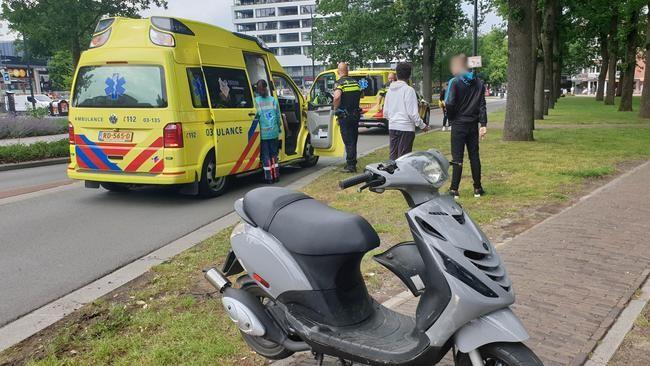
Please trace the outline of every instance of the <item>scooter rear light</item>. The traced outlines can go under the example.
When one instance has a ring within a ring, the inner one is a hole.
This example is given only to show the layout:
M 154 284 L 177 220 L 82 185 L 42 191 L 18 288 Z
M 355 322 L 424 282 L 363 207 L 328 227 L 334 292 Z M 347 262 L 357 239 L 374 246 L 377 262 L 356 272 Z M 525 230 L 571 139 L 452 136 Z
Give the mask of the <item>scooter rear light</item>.
M 182 123 L 171 123 L 164 126 L 163 136 L 164 148 L 181 148 L 184 146 L 183 142 L 183 138 Z
M 253 279 L 262 285 L 266 288 L 269 288 L 270 286 L 270 284 L 260 276 L 256 273 L 253 273 Z
M 74 145 L 76 144 L 75 139 L 74 127 L 69 121 L 68 125 L 69 139 L 69 143 L 70 145 Z

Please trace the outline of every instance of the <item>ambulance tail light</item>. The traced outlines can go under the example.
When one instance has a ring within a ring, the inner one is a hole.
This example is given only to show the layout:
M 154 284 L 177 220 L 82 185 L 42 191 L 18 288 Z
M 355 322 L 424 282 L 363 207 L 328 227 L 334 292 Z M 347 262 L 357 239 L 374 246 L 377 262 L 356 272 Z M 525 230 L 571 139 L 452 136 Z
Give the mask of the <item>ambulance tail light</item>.
M 90 43 L 89 48 L 96 48 L 102 46 L 107 42 L 109 38 L 111 33 L 111 29 L 108 30 L 102 33 L 96 35 L 92 38 Z
M 184 146 L 183 142 L 183 138 L 182 123 L 171 123 L 164 126 L 163 137 L 164 148 L 181 148 Z
M 74 126 L 70 123 L 68 123 L 69 140 L 69 144 L 71 145 L 75 145 L 76 144 L 75 139 Z
M 168 47 L 175 47 L 175 40 L 173 35 L 171 34 L 159 31 L 152 27 L 151 26 L 149 34 L 151 42 L 156 45 Z

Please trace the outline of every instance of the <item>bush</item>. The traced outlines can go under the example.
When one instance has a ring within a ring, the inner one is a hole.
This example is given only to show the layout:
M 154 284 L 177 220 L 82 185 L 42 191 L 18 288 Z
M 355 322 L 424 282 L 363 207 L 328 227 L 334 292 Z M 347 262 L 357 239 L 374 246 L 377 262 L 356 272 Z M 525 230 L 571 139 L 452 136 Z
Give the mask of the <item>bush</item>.
M 28 109 L 26 114 L 30 117 L 38 119 L 43 119 L 49 115 L 49 111 L 48 108 L 42 107 L 37 107 L 39 108 L 32 109 Z
M 8 115 L 0 117 L 0 139 L 36 136 L 50 135 L 66 133 L 68 128 L 66 118 L 36 118 L 32 116 L 25 115 L 21 116 L 13 116 Z
M 13 163 L 46 159 L 69 156 L 69 145 L 68 138 L 53 142 L 38 142 L 30 145 L 18 144 L 14 145 L 0 146 L 0 164 Z

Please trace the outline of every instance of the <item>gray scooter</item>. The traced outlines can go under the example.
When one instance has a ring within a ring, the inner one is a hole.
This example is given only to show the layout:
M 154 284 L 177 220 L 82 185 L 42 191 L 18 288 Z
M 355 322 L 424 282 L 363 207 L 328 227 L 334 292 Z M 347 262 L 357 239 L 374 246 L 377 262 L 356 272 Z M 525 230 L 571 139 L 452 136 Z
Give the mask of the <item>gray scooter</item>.
M 206 272 L 206 277 L 221 293 L 225 310 L 238 327 L 246 343 L 259 354 L 270 359 L 283 359 L 298 351 L 311 351 L 321 363 L 324 355 L 338 357 L 343 366 L 355 362 L 371 365 L 435 365 L 451 349 L 455 365 L 472 366 L 542 366 L 540 359 L 522 343 L 529 337 L 521 322 L 509 307 L 515 301 L 512 284 L 498 254 L 485 235 L 450 195 L 438 193 L 440 188 L 448 178 L 449 162 L 439 151 L 431 150 L 408 154 L 394 161 L 368 165 L 363 174 L 341 181 L 341 189 L 363 184 L 359 189 L 382 193 L 386 190 L 399 190 L 411 208 L 405 214 L 414 240 L 400 243 L 373 258 L 394 273 L 419 300 L 415 317 L 400 314 L 377 303 L 368 293 L 360 269 L 361 257 L 379 246 L 379 237 L 369 223 L 360 216 L 336 210 L 302 193 L 282 188 L 270 187 L 253 189 L 235 203 L 235 210 L 242 219 L 231 235 L 231 250 L 221 271 L 213 268 Z M 233 285 L 227 278 L 242 273 Z

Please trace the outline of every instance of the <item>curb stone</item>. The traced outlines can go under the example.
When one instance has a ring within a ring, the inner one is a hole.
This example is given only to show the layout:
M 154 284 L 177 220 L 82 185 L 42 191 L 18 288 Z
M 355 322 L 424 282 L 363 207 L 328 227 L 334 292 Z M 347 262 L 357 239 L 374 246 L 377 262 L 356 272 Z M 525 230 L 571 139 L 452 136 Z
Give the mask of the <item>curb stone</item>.
M 613 323 L 606 333 L 598 338 L 599 342 L 595 348 L 586 355 L 584 366 L 606 366 L 616 353 L 623 342 L 625 337 L 632 328 L 636 319 L 650 301 L 650 270 L 646 270 L 641 277 L 641 286 L 635 287 L 631 292 L 630 296 L 622 309 L 617 308 L 611 312 L 619 311 L 614 314 L 618 316 Z M 636 300 L 632 298 L 638 289 L 642 292 Z
M 0 164 L 0 171 L 5 171 L 21 169 L 29 168 L 46 166 L 62 164 L 67 164 L 71 161 L 69 157 L 63 157 L 59 158 L 56 158 L 40 160 L 31 161 L 15 163 L 4 164 Z

